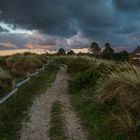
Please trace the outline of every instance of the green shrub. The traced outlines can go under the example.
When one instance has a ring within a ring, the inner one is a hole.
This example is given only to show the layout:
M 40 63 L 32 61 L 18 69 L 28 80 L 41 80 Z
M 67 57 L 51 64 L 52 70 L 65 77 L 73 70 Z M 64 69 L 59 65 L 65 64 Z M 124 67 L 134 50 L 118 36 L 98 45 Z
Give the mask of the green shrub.
M 91 65 L 91 62 L 90 61 L 83 58 L 79 58 L 81 57 L 74 59 L 69 62 L 68 67 L 68 72 L 72 74 L 77 74 L 83 72 L 88 69 Z
M 94 89 L 95 86 L 98 82 L 99 78 L 107 76 L 110 72 L 111 71 L 111 67 L 102 63 L 103 64 L 98 65 L 100 66 L 94 66 L 96 65 L 92 66 L 92 64 L 88 69 L 83 71 L 78 74 L 72 79 L 71 84 L 74 89 L 81 90 L 86 88 L 90 88 Z

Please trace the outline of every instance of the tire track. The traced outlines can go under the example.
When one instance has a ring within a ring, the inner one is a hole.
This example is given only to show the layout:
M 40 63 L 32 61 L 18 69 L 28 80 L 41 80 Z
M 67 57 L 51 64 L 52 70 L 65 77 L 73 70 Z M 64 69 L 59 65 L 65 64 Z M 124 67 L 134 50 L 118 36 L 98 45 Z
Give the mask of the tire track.
M 21 131 L 21 136 L 20 140 L 50 140 L 49 136 L 50 122 L 50 116 L 51 108 L 52 104 L 56 101 L 61 101 L 59 102 L 63 104 L 63 111 L 65 119 L 65 131 L 66 135 L 69 140 L 86 140 L 86 133 L 83 129 L 78 118 L 77 117 L 70 102 L 70 98 L 68 92 L 68 76 L 66 72 L 66 66 L 62 67 L 60 67 L 60 70 L 57 74 L 56 79 L 52 84 L 52 86 L 43 94 L 38 97 L 37 96 L 33 102 L 33 104 L 31 107 L 28 112 L 29 116 L 29 121 L 25 122 L 23 122 L 23 125 Z

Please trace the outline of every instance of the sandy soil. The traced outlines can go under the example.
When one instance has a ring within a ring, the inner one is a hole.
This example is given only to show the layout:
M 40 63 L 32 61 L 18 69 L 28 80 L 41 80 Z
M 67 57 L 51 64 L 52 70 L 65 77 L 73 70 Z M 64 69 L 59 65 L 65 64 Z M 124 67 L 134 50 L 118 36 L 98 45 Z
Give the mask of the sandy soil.
M 68 92 L 68 76 L 66 72 L 66 66 L 62 67 L 61 67 L 59 72 L 57 74 L 56 79 L 50 88 L 48 88 L 46 92 L 38 97 L 36 97 L 31 108 L 30 108 L 28 112 L 29 116 L 29 121 L 23 123 L 23 126 L 21 130 L 21 136 L 20 140 L 50 140 L 48 132 L 49 132 L 50 124 L 50 112 L 52 104 L 56 101 L 61 101 L 59 102 L 63 105 L 63 109 L 65 120 L 65 131 L 66 135 L 68 138 L 68 140 L 86 140 L 86 133 L 83 129 L 78 118 L 77 117 L 70 102 L 70 98 Z

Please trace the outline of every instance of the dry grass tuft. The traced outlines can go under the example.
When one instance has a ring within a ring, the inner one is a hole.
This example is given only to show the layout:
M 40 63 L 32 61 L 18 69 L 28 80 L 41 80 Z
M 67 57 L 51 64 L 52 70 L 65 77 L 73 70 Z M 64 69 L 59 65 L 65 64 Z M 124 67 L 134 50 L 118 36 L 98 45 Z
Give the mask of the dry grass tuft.
M 139 130 L 137 129 L 139 129 L 139 125 L 137 121 L 135 120 L 134 119 L 132 115 L 127 111 L 125 111 L 125 112 L 118 115 L 112 114 L 110 121 L 112 125 L 112 128 L 111 129 L 116 132 L 116 131 L 123 135 L 125 135 L 127 138 L 127 140 L 132 140 L 136 139 L 136 135 L 137 135 Z
M 97 92 L 98 94 L 96 96 L 98 100 L 100 103 L 109 102 L 113 102 L 113 101 L 121 103 L 124 106 L 131 110 L 131 109 L 136 111 L 139 112 L 140 106 L 140 71 L 139 71 L 133 66 L 128 65 L 130 64 L 122 64 L 114 71 L 110 74 L 109 75 L 107 79 L 106 77 L 106 81 L 103 77 L 99 82 L 97 88 Z

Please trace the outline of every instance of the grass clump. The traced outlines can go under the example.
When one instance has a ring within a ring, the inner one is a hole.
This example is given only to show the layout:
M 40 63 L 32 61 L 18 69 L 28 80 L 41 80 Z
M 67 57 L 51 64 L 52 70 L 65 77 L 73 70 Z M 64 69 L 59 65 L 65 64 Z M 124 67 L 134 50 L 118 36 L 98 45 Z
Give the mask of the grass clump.
M 140 95 L 140 72 L 132 67 L 129 69 L 123 70 L 122 67 L 116 71 L 112 72 L 105 81 L 102 79 L 100 79 L 100 80 L 97 87 L 97 98 L 99 102 L 103 103 L 107 101 L 107 102 L 116 100 L 117 101 L 119 102 L 130 110 L 131 109 L 137 110 L 139 113 L 140 103 L 139 105 Z M 124 65 L 124 69 L 125 68 L 128 66 Z
M 46 64 L 47 59 L 43 56 L 35 54 L 30 54 L 26 55 L 22 54 L 18 54 L 11 56 L 5 59 L 7 60 L 5 60 L 6 62 L 7 67 L 11 70 L 12 73 L 21 77 L 22 76 L 26 76 L 27 73 L 32 73 L 37 69 L 42 67 L 45 62 Z
M 7 70 L 4 69 L 0 67 L 0 97 L 3 97 L 1 96 L 6 95 L 4 94 L 12 89 L 11 83 L 12 79 L 12 77 L 11 73 Z
M 71 81 L 71 83 L 72 87 L 76 90 L 77 88 L 77 90 L 82 89 L 80 90 L 84 89 L 88 89 L 87 88 L 89 89 L 92 88 L 92 90 L 93 90 L 99 79 L 100 78 L 108 75 L 112 69 L 112 67 L 104 64 L 102 63 L 99 65 L 92 65 L 87 68 L 83 71 L 79 73 L 74 76 L 71 77 L 73 77 Z
M 110 113 L 113 112 L 114 128 L 111 129 L 114 130 L 118 132 L 123 135 L 125 135 L 127 139 L 132 140 L 138 139 L 140 132 L 140 122 L 139 124 L 140 116 L 140 73 L 138 69 L 133 66 L 131 66 L 127 64 L 124 64 L 119 66 L 120 67 L 115 70 L 117 71 L 112 72 L 105 81 L 101 78 L 97 86 L 97 95 L 95 96 L 98 102 L 103 105 L 106 104 L 110 105 L 113 107 L 110 111 Z M 115 110 L 113 106 L 118 106 L 117 110 L 116 108 Z M 112 124 L 112 120 L 110 124 L 111 126 Z
M 0 60 L 0 96 L 2 96 L 8 93 L 12 88 L 12 80 L 16 82 L 17 83 L 22 80 L 26 79 L 27 75 L 28 75 L 32 73 L 36 72 L 37 69 L 41 68 L 45 64 L 49 61 L 48 60 L 47 56 L 43 54 L 44 55 L 40 55 L 29 53 L 26 53 L 22 54 L 17 54 L 9 56 L 3 57 Z
M 59 101 L 57 101 L 53 103 L 51 110 L 51 122 L 50 122 L 51 124 L 49 133 L 50 137 L 51 140 L 66 140 L 66 138 L 64 128 L 64 124 L 63 119 L 64 121 L 63 115 L 62 106 Z
M 139 135 L 139 125 L 140 125 L 138 121 L 133 117 L 131 113 L 125 110 L 126 111 L 120 114 L 114 115 L 113 113 L 110 119 L 110 123 L 112 124 L 111 127 L 112 131 L 114 131 L 114 133 L 117 132 L 123 135 L 125 135 L 127 140 L 134 140 L 138 139 Z
M 39 77 L 34 77 L 30 82 L 26 84 L 18 91 L 16 95 L 12 96 L 9 100 L 4 103 L 0 105 L 0 140 L 15 140 L 19 139 L 19 131 L 21 128 L 23 119 L 27 116 L 26 112 L 28 109 L 28 108 L 32 103 L 32 101 L 35 96 L 35 95 L 43 93 L 46 89 L 51 83 L 55 78 L 58 68 L 57 66 L 52 64 L 53 65 L 49 65 L 45 71 L 40 73 L 38 76 Z

